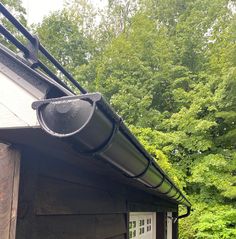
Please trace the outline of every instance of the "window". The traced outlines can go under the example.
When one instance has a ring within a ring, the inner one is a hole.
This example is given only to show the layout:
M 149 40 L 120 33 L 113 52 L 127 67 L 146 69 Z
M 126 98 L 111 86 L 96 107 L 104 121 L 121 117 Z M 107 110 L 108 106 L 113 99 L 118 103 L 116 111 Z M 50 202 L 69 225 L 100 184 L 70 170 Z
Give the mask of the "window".
M 155 228 L 156 222 L 156 214 L 153 212 L 132 212 L 130 213 L 129 224 L 129 238 L 132 239 L 156 239 L 156 230 L 155 232 L 156 226 Z

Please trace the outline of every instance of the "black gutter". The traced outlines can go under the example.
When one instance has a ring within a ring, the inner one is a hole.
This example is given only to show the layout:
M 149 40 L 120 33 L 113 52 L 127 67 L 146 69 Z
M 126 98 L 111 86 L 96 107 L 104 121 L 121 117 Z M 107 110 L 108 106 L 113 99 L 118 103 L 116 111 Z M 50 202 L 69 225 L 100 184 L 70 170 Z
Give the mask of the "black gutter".
M 68 139 L 79 153 L 87 156 L 104 159 L 119 169 L 127 176 L 139 181 L 148 187 L 171 200 L 190 208 L 191 204 L 167 175 L 163 171 L 155 161 L 129 130 L 121 119 L 106 102 L 98 92 L 93 94 L 87 94 L 79 96 L 64 97 L 39 101 L 33 103 L 32 107 L 37 111 L 38 120 L 42 128 L 49 134 L 55 137 Z

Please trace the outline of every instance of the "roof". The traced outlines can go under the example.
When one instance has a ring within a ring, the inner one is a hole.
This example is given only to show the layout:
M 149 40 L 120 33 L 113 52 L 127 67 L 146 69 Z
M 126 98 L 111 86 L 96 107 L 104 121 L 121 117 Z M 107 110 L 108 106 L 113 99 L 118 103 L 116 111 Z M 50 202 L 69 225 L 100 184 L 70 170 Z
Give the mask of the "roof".
M 99 93 L 93 93 L 89 94 L 46 50 L 35 37 L 34 37 L 8 12 L 2 4 L 0 4 L 0 10 L 6 18 L 14 24 L 17 28 L 29 41 L 29 46 L 27 47 L 22 44 L 2 26 L 0 26 L 0 32 L 20 50 L 24 53 L 24 57 L 20 58 L 4 47 L 0 45 L 0 61 L 8 59 L 8 62 L 15 62 L 14 70 L 20 69 L 25 73 L 22 81 L 26 81 L 34 90 L 38 90 L 44 92 L 43 96 L 49 99 L 37 100 L 31 105 L 36 111 L 39 124 L 44 131 L 55 138 L 62 138 L 69 144 L 73 143 L 76 149 L 79 153 L 88 157 L 96 157 L 108 162 L 114 166 L 117 170 L 133 180 L 143 184 L 152 191 L 162 195 L 166 198 L 176 203 L 185 205 L 189 211 L 191 204 L 179 189 L 160 167 L 129 130 L 123 121 Z M 54 65 L 68 80 L 75 87 L 81 91 L 82 95 L 75 95 L 72 89 L 51 72 L 47 66 L 46 66 L 36 58 L 36 51 L 41 51 L 46 58 L 51 61 Z M 27 78 L 25 71 L 32 76 Z M 41 68 L 46 74 L 36 69 Z M 12 67 L 4 61 L 8 68 Z

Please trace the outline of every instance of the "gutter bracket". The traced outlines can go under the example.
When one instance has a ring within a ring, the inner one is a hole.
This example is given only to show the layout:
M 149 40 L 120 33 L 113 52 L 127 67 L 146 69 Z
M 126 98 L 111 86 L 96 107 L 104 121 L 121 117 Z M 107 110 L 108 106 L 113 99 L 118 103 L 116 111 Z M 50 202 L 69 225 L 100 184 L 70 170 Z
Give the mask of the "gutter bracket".
M 32 108 L 35 110 L 37 110 L 44 105 L 48 104 L 52 102 L 70 101 L 73 100 L 86 100 L 92 103 L 96 103 L 102 99 L 100 98 L 102 98 L 100 93 L 89 93 L 87 94 L 71 96 L 65 96 L 57 98 L 46 99 L 35 101 L 32 104 Z
M 169 190 L 161 194 L 167 194 L 171 192 L 174 186 L 173 185 L 172 183 L 171 186 Z
M 77 149 L 78 153 L 79 153 L 85 156 L 89 156 L 94 157 L 99 156 L 111 146 L 112 142 L 113 139 L 118 131 L 120 124 L 120 122 L 116 123 L 113 126 L 112 132 L 108 139 L 107 139 L 105 143 L 104 143 L 97 148 L 91 151 L 84 152 L 82 151 L 78 151 Z
M 124 175 L 129 178 L 136 179 L 140 178 L 144 175 L 145 175 L 152 163 L 152 161 L 149 157 L 148 159 L 148 164 L 147 165 L 142 172 L 136 175 L 132 176 L 125 173 Z
M 161 186 L 164 182 L 166 178 L 165 177 L 162 173 L 162 178 L 160 182 L 161 183 L 156 184 L 158 185 L 152 186 L 148 186 L 148 188 L 153 189 L 158 189 L 160 186 L 161 188 Z

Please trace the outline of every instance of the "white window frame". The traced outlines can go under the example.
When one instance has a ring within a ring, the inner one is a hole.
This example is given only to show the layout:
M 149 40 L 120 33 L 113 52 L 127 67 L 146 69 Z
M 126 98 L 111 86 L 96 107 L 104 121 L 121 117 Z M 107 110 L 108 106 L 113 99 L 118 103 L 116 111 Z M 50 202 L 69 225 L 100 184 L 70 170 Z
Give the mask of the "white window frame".
M 173 238 L 172 235 L 172 229 L 173 231 L 172 226 L 173 228 L 172 219 L 172 212 L 167 212 L 167 218 L 166 222 L 167 230 L 167 239 L 172 239 Z
M 129 222 L 134 222 L 135 220 L 136 224 L 136 236 L 133 236 L 130 238 L 130 231 L 132 231 L 133 233 L 133 231 L 132 227 L 130 230 L 130 223 L 129 224 L 129 237 L 127 238 L 133 239 L 156 239 L 156 212 L 130 212 L 129 215 Z M 141 220 L 145 223 L 142 225 L 140 225 L 140 220 Z M 143 234 L 140 235 L 140 230 L 142 230 Z M 147 231 L 149 228 L 150 232 Z M 147 221 L 151 219 L 151 223 L 150 221 Z

